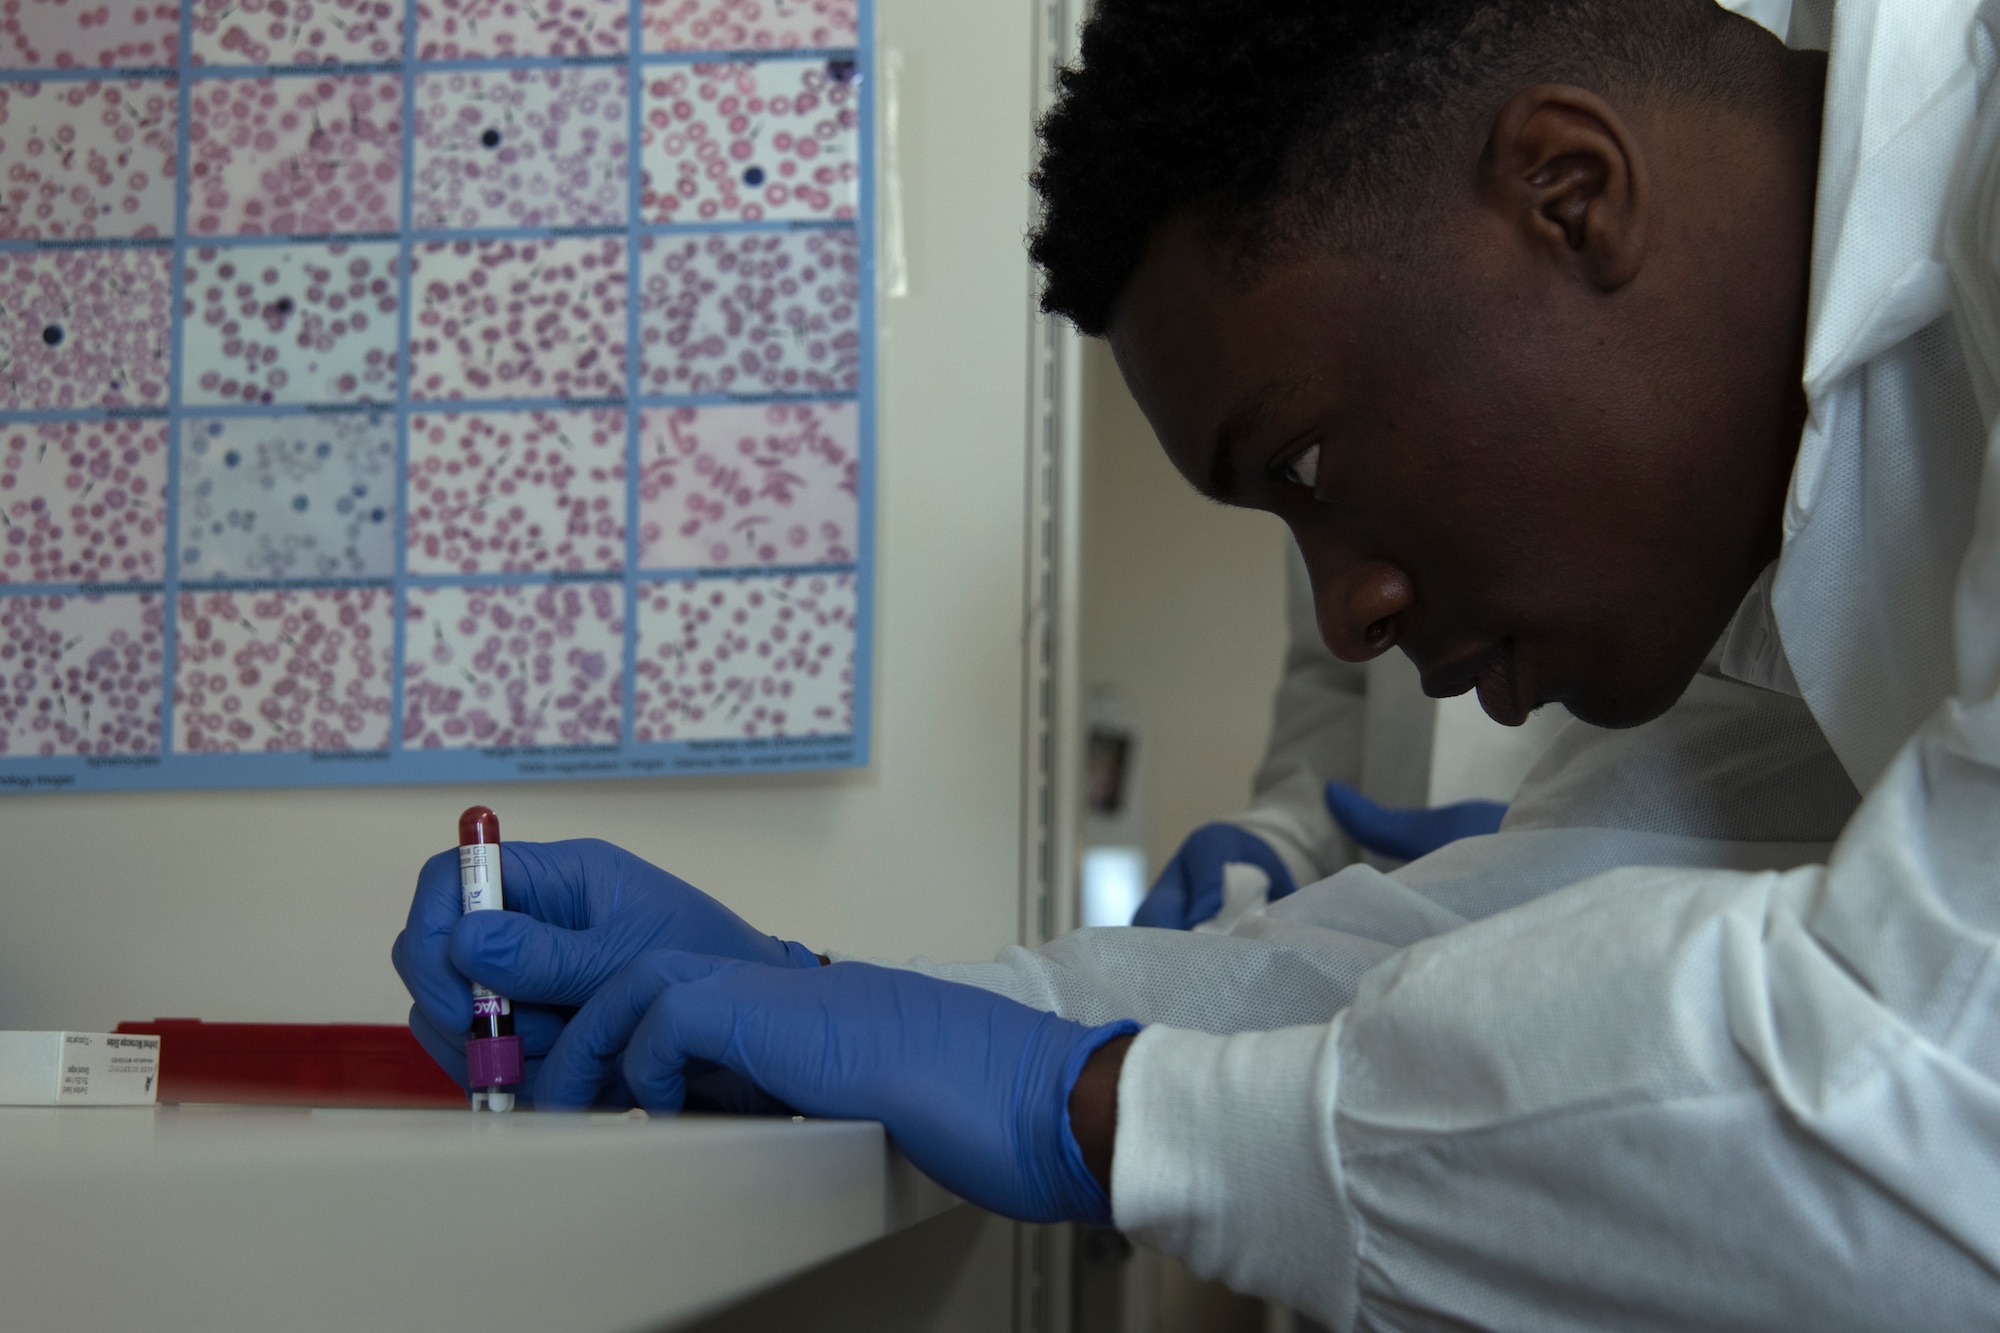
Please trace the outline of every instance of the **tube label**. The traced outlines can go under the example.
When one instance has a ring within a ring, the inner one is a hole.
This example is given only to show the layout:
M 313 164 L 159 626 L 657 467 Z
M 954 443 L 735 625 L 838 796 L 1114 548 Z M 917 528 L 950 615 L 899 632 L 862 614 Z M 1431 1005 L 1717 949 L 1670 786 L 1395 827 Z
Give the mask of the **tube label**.
M 500 848 L 497 843 L 461 845 L 459 849 L 463 911 L 496 910 L 502 907 L 500 868 Z
M 459 851 L 463 911 L 500 910 L 502 906 L 499 845 L 494 843 L 460 845 Z M 475 1018 L 488 1018 L 511 1013 L 509 1001 L 476 982 L 472 984 Z

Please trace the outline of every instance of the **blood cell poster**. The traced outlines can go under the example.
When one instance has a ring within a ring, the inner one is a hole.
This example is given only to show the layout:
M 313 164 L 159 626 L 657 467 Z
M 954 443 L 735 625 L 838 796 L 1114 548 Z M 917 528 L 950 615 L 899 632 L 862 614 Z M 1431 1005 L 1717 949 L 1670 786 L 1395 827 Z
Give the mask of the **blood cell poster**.
M 839 766 L 867 763 L 874 413 L 868 0 L 0 0 L 0 791 L 538 779 Z

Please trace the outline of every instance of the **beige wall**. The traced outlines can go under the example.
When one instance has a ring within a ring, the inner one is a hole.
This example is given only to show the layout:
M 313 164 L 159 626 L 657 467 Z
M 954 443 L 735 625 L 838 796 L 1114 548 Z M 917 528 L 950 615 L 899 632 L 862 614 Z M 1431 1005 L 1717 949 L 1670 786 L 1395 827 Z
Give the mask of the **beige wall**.
M 401 1020 L 407 1003 L 387 960 L 419 861 L 451 840 L 457 811 L 475 800 L 495 804 L 512 839 L 602 835 L 662 862 L 728 900 L 761 926 L 823 947 L 893 955 L 983 957 L 1013 938 L 1017 922 L 1027 275 L 1021 240 L 1028 215 L 1031 5 L 881 0 L 880 42 L 904 52 L 902 121 L 910 295 L 882 306 L 876 762 L 868 772 L 739 780 L 19 797 L 0 798 L 0 1027 L 102 1026 L 126 1018 L 182 1014 L 220 1020 Z
M 1137 770 L 1150 873 L 1156 873 L 1193 827 L 1244 808 L 1265 737 L 1284 647 L 1284 561 L 1288 534 L 1272 516 L 1222 507 L 1201 497 L 1172 468 L 1127 392 L 1105 344 L 1093 339 L 1085 349 L 1084 448 L 1083 674 L 1087 684 L 1115 686 L 1143 739 Z

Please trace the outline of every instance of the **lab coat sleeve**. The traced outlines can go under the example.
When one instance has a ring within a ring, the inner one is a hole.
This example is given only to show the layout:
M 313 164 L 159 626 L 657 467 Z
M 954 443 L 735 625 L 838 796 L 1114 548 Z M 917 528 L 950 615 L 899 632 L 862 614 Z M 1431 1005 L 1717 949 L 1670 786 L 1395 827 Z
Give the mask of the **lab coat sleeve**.
M 1078 929 L 1037 949 L 1010 947 L 989 963 L 936 963 L 921 958 L 905 962 L 868 960 L 979 987 L 1078 1022 L 1095 1025 L 1127 1018 L 1213 1032 L 1231 1032 L 1327 1021 L 1352 999 L 1362 973 L 1396 952 L 1396 944 L 1337 929 L 1295 924 L 1268 938 L 1131 927 Z
M 1327 813 L 1322 793 L 1326 782 L 1334 778 L 1359 787 L 1362 779 L 1367 682 L 1366 667 L 1341 661 L 1327 649 L 1319 633 L 1308 578 L 1296 548 L 1289 548 L 1286 597 L 1288 638 L 1283 674 L 1274 699 L 1272 724 L 1264 755 L 1253 780 L 1252 805 L 1231 819 L 1272 844 L 1300 887 L 1329 875 L 1356 859 L 1356 850 Z
M 1125 1018 L 1218 1034 L 1329 1021 L 1353 1000 L 1365 974 L 1406 947 L 1618 866 L 1636 864 L 1744 869 L 1787 868 L 1825 854 L 1825 843 L 1732 840 L 1655 831 L 1573 828 L 1531 828 L 1462 840 L 1387 875 L 1356 865 L 1240 919 L 1227 935 L 1128 927 L 1077 930 L 1037 948 L 1008 947 L 989 963 L 867 960 L 1001 993 L 1025 1004 L 1092 1025 Z
M 1134 1044 L 1121 1077 L 1112 1202 L 1119 1227 L 1233 1286 L 1306 1310 L 1337 1328 L 1432 1327 L 1587 1329 L 1983 1327 L 1999 1305 L 2000 1231 L 1989 1208 L 2000 1107 L 1993 1081 L 1994 979 L 1960 973 L 1950 1002 L 1903 1013 L 1848 969 L 1815 927 L 1829 904 L 1832 874 L 1818 867 L 1756 875 L 1622 870 L 1406 950 L 1364 979 L 1354 1005 L 1327 1024 L 1226 1037 L 1153 1026 Z
M 1669 714 L 1640 728 L 1614 732 L 1573 726 L 1524 785 L 1503 832 L 1459 841 L 1384 875 L 1354 866 L 1241 918 L 1227 936 L 1133 928 L 1079 930 L 1036 949 L 1010 948 L 984 963 L 882 962 L 985 988 L 1092 1025 L 1122 1018 L 1218 1033 L 1327 1021 L 1353 998 L 1362 973 L 1408 946 L 1624 865 L 1760 871 L 1823 861 L 1860 800 L 1804 705 L 1795 699 L 1705 673 Z

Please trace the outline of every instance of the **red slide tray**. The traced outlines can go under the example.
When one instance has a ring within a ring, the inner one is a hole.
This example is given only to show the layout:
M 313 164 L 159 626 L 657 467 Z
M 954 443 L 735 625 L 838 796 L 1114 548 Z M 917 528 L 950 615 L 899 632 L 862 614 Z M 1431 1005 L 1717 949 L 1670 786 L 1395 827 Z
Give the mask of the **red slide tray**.
M 465 1107 L 466 1096 L 421 1047 L 406 1027 L 389 1025 L 212 1023 L 186 1017 L 120 1022 L 117 1033 L 158 1035 L 161 1039 L 159 1100 L 164 1103 L 197 1102 L 340 1107 Z

